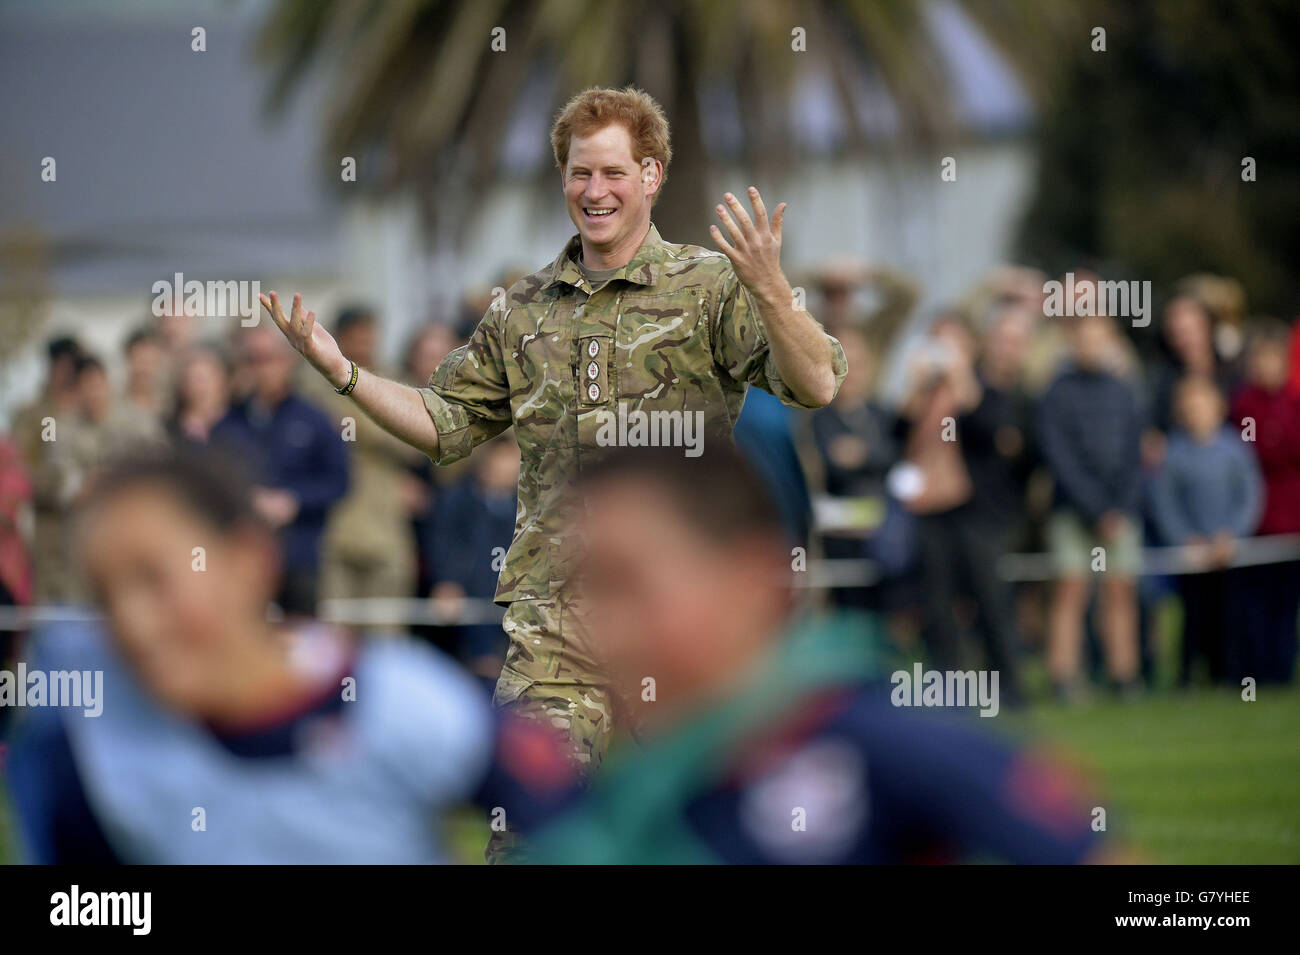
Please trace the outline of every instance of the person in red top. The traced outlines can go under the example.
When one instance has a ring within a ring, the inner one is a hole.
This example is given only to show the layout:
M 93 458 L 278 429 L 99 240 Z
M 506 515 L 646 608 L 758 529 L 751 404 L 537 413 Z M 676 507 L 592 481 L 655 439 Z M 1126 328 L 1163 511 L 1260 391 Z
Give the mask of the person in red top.
M 0 611 L 7 607 L 29 605 L 32 599 L 33 583 L 31 560 L 20 525 L 24 511 L 30 506 L 34 491 L 32 482 L 24 466 L 16 442 L 0 434 Z M 6 629 L 0 620 L 0 667 L 7 667 L 17 651 L 17 633 Z M 0 706 L 0 739 L 4 734 L 4 728 L 13 708 Z M 4 745 L 0 742 L 0 763 L 4 757 Z
M 1296 397 L 1300 397 L 1300 322 L 1296 322 L 1291 328 L 1289 368 L 1289 378 L 1287 384 L 1287 392 Z
M 32 577 L 30 560 L 20 527 L 20 519 L 23 509 L 32 501 L 33 487 L 16 444 L 4 436 L 0 436 L 0 605 L 26 605 L 32 601 Z
M 1232 405 L 1233 417 L 1257 455 L 1265 484 L 1265 506 L 1256 533 L 1262 535 L 1300 533 L 1300 391 L 1287 386 L 1297 375 L 1293 366 L 1292 331 L 1281 321 L 1267 320 L 1259 322 L 1252 332 L 1246 352 L 1247 383 L 1237 392 Z M 1294 675 L 1297 653 L 1297 614 L 1300 610 L 1300 560 L 1242 568 L 1237 572 L 1243 593 L 1241 628 L 1229 642 L 1229 675 L 1238 680 L 1250 676 L 1261 682 L 1289 682 Z

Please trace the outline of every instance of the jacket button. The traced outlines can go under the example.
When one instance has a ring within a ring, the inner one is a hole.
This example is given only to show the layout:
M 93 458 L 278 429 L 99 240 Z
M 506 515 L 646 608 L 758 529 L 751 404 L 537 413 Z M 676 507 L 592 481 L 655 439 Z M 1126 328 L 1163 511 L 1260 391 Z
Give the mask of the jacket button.
M 592 381 L 588 388 L 588 396 L 591 401 L 597 401 L 600 397 L 600 388 L 598 384 Z
M 588 347 L 588 353 L 590 357 L 595 358 L 599 353 L 600 349 L 599 344 L 595 339 L 590 339 Z
M 599 374 L 599 364 L 595 361 L 591 361 L 587 367 L 587 374 L 588 378 L 593 379 L 597 378 Z

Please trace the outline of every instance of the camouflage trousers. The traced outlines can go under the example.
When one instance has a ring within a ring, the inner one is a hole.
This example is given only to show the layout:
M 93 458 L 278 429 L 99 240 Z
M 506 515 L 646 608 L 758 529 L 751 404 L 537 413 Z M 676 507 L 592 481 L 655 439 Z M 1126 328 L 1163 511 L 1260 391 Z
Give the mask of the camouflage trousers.
M 512 601 L 502 623 L 510 641 L 506 661 L 496 686 L 493 701 L 499 707 L 508 708 L 519 716 L 548 724 L 567 738 L 572 749 L 572 757 L 584 776 L 590 776 L 598 768 L 608 748 L 615 726 L 615 708 L 612 695 L 592 658 L 584 633 L 578 624 L 575 602 L 565 593 L 545 598 Z M 490 863 L 521 861 L 519 840 L 509 831 L 493 832 L 485 854 Z

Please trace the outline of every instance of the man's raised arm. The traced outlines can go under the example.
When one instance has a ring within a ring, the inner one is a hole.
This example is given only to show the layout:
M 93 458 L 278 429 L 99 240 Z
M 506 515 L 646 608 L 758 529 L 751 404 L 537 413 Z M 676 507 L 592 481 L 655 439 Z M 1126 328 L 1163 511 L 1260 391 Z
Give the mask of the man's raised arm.
M 786 386 L 806 408 L 825 407 L 835 396 L 839 386 L 835 369 L 835 352 L 824 330 L 805 310 L 794 308 L 794 294 L 780 267 L 782 225 L 786 203 L 780 203 L 770 220 L 758 189 L 752 186 L 747 190 L 756 215 L 752 220 L 733 193 L 724 196 L 727 207 L 718 204 L 715 210 L 729 237 L 730 242 L 716 225 L 710 226 L 711 236 L 720 249 L 731 261 L 737 277 L 752 295 L 768 338 L 771 355 Z
M 357 366 L 357 380 L 349 395 L 365 413 L 389 433 L 436 460 L 439 452 L 439 434 L 418 389 L 380 377 Z M 276 292 L 272 291 L 269 296 L 262 294 L 259 298 L 263 306 L 293 347 L 338 390 L 344 388 L 351 380 L 354 365 L 342 352 L 333 336 L 316 321 L 315 313 L 303 310 L 300 294 L 295 294 L 290 315 L 286 318 Z

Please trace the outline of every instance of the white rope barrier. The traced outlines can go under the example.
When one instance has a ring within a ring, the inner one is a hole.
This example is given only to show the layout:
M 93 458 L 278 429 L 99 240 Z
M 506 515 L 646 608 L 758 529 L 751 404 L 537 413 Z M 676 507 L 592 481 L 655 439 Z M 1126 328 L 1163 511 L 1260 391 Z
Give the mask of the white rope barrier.
M 482 598 L 341 598 L 322 601 L 319 618 L 343 625 L 373 627 L 499 625 L 505 609 Z M 881 573 L 877 563 L 866 559 L 809 559 L 807 571 L 795 575 L 795 585 L 807 589 L 871 587 L 880 581 Z M 1300 533 L 1238 539 L 1228 567 L 1237 568 L 1300 560 Z M 48 605 L 28 607 L 0 607 L 0 631 L 26 630 L 47 623 L 99 620 L 100 614 L 82 607 Z M 1142 556 L 1142 575 L 1180 575 L 1206 571 L 1204 549 L 1186 545 L 1143 549 Z M 1013 583 L 1050 581 L 1059 576 L 1050 553 L 1007 553 L 1000 558 L 997 567 L 1000 578 Z

